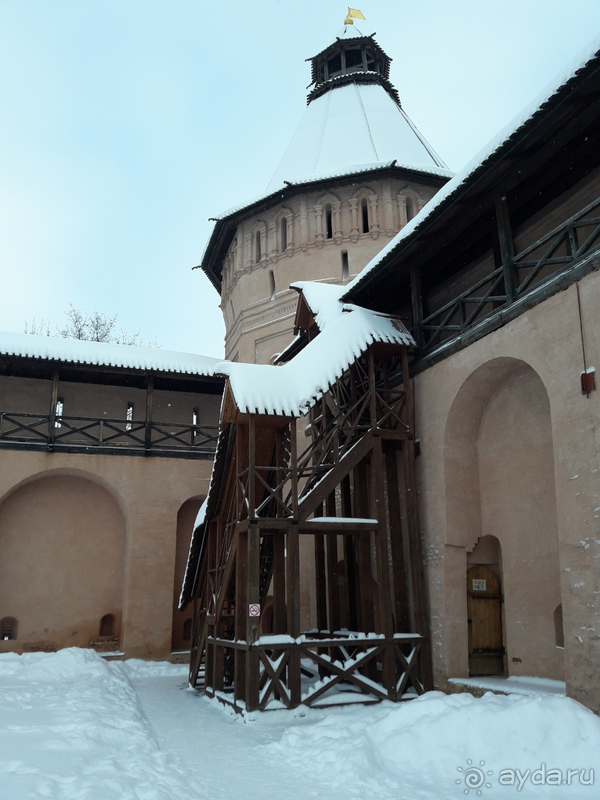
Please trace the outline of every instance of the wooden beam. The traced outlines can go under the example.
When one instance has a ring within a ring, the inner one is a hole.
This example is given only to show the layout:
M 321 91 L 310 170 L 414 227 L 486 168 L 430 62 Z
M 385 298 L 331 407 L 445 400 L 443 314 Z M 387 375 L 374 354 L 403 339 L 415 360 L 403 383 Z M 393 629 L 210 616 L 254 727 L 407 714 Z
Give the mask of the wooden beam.
M 502 264 L 505 288 L 508 302 L 512 303 L 516 297 L 515 277 L 513 268 L 514 248 L 509 211 L 506 197 L 496 197 L 495 202 L 495 209 L 500 251 Z
M 49 421 L 47 441 L 47 449 L 52 450 L 54 443 L 56 428 L 56 414 L 58 398 L 59 382 L 59 370 L 56 366 L 53 371 L 50 406 Z
M 152 446 L 152 424 L 153 402 L 153 385 L 154 381 L 152 376 L 148 376 L 146 384 L 146 405 L 145 428 L 145 448 L 146 454 L 149 454 Z

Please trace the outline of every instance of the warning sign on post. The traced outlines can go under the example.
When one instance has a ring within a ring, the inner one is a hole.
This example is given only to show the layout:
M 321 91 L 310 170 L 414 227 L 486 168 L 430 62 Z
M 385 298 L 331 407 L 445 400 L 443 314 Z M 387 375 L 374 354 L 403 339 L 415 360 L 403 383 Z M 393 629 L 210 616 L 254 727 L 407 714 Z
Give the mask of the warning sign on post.
M 260 604 L 250 604 L 249 607 L 249 616 L 252 617 L 260 617 Z

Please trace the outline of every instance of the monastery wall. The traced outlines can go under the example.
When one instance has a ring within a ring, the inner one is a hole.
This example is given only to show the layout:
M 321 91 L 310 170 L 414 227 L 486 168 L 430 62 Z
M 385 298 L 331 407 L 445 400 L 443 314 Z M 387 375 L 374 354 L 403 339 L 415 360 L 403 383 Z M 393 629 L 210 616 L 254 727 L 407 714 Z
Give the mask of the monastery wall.
M 174 612 L 174 601 L 179 592 L 194 516 L 208 488 L 212 462 L 187 459 L 72 454 L 3 450 L 0 462 L 0 617 L 17 619 L 17 638 L 0 641 L 0 652 L 15 652 L 76 646 L 121 650 L 128 657 L 166 659 L 173 649 L 190 648 L 183 640 L 183 629 L 192 611 Z M 102 636 L 101 619 L 107 615 L 113 615 L 113 631 Z
M 445 688 L 448 677 L 468 677 L 469 626 L 467 608 L 466 573 L 470 564 L 491 562 L 487 555 L 477 558 L 478 541 L 495 542 L 500 561 L 496 568 L 502 582 L 505 665 L 508 675 L 526 675 L 566 680 L 568 694 L 594 710 L 600 711 L 596 687 L 600 654 L 600 615 L 596 601 L 600 593 L 600 480 L 599 439 L 600 391 L 582 394 L 580 375 L 584 368 L 582 337 L 584 342 L 587 367 L 600 365 L 600 273 L 596 271 L 457 353 L 415 376 L 417 430 L 422 453 L 417 462 L 420 488 L 420 509 L 431 617 L 434 667 L 437 686 Z

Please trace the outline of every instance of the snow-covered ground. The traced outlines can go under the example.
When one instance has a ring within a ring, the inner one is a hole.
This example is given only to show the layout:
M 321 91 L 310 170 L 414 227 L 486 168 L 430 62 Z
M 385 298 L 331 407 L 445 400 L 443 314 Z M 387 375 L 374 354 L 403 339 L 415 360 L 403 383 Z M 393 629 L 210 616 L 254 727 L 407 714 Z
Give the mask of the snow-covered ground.
M 254 714 L 242 718 L 188 689 L 186 667 L 135 661 L 106 663 L 92 651 L 72 649 L 52 654 L 0 655 L 0 800 L 55 798 L 59 800 L 220 800 L 307 800 L 318 797 L 374 800 L 476 797 L 600 798 L 600 719 L 570 699 L 549 695 L 487 695 L 478 700 L 467 694 L 445 695 L 435 692 L 408 703 Z

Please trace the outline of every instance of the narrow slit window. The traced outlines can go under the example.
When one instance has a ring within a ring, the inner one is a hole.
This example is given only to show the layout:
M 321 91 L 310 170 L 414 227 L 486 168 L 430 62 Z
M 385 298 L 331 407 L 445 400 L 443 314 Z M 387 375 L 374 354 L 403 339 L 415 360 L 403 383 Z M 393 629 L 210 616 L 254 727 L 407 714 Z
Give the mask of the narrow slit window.
M 5 617 L 0 620 L 0 640 L 4 641 L 17 639 L 17 633 L 18 623 L 15 617 Z
M 342 280 L 346 282 L 349 278 L 349 268 L 348 253 L 346 250 L 342 250 L 341 254 L 342 268 Z
M 407 221 L 410 221 L 415 215 L 414 207 L 414 203 L 411 198 L 407 197 L 406 200 L 406 211 Z
M 283 218 L 280 223 L 281 229 L 281 252 L 286 252 L 288 244 L 287 241 L 287 218 Z
M 564 648 L 564 638 L 563 619 L 562 604 L 559 604 L 556 608 L 554 612 L 555 640 L 556 647 Z
M 262 257 L 261 238 L 260 230 L 255 233 L 255 259 L 256 263 L 260 262 Z
M 184 621 L 183 632 L 183 641 L 191 641 L 192 633 L 192 620 L 191 618 Z
M 332 216 L 332 209 L 331 204 L 327 204 L 325 208 L 326 233 L 326 239 L 332 239 L 333 235 Z
M 368 206 L 367 199 L 363 198 L 361 201 L 362 225 L 362 233 L 369 233 L 369 223 Z
M 274 301 L 276 294 L 276 287 L 274 274 L 273 270 L 269 270 L 270 290 L 270 299 Z
M 132 425 L 133 417 L 134 406 L 132 402 L 128 402 L 127 406 L 126 417 L 126 421 L 125 430 L 128 431 L 132 429 Z
M 62 419 L 64 407 L 64 398 L 58 398 L 56 402 L 55 413 L 55 428 L 62 428 Z

